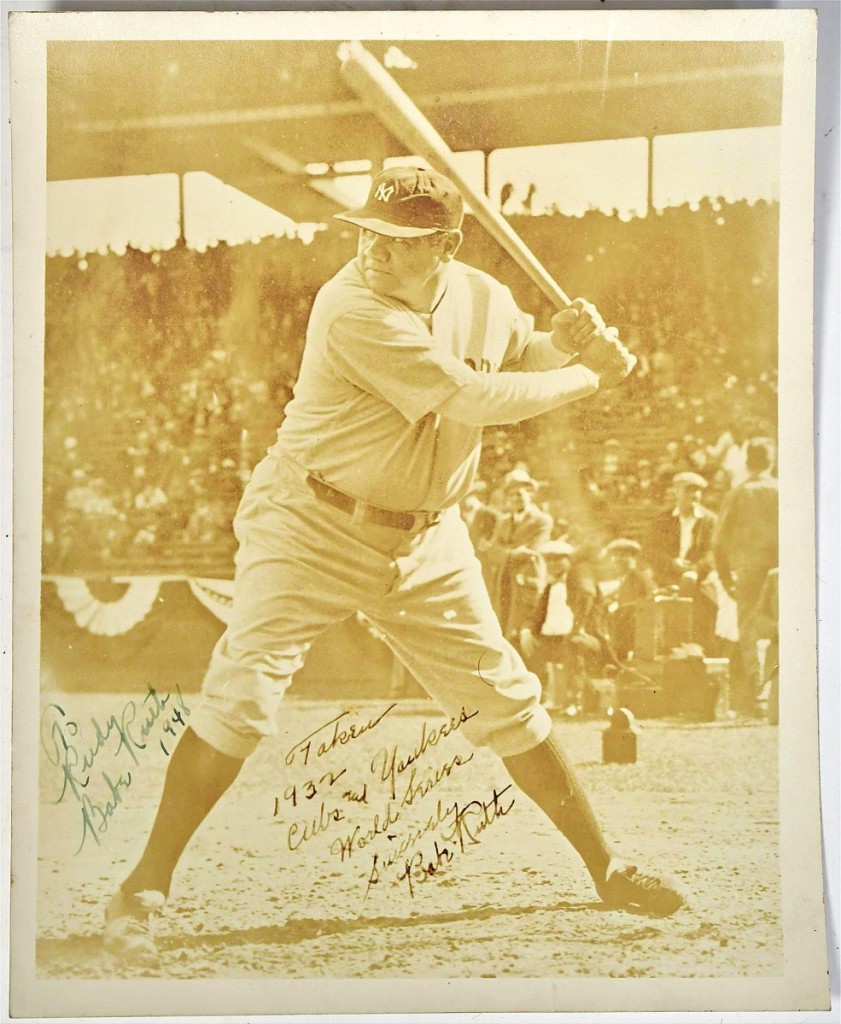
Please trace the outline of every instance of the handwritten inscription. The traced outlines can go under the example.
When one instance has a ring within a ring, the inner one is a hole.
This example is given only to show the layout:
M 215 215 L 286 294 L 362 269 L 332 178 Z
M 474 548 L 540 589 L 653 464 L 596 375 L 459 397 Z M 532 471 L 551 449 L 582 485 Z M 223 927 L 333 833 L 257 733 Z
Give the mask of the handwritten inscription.
M 357 824 L 351 832 L 333 842 L 331 852 L 343 861 L 349 859 L 357 849 L 364 849 L 377 835 L 386 834 L 389 827 L 399 821 L 401 808 L 409 806 L 419 800 L 419 795 L 426 795 L 444 778 L 448 777 L 454 769 L 472 761 L 473 753 L 464 757 L 458 755 L 430 770 L 424 779 L 419 783 L 414 783 L 414 772 L 402 800 L 398 803 L 391 800 L 387 802 L 385 815 L 375 814 L 368 828 Z M 401 853 L 420 839 L 424 833 L 437 826 L 441 821 L 439 800 L 438 809 L 438 817 L 431 816 L 423 827 L 412 829 L 406 833 L 399 849 Z
M 79 809 L 81 834 L 77 854 L 91 838 L 98 846 L 133 780 L 133 769 L 138 769 L 149 750 L 159 749 L 168 757 L 180 732 L 186 725 L 190 712 L 178 687 L 175 694 L 161 694 L 151 686 L 142 701 L 131 699 L 104 722 L 93 716 L 85 729 L 58 703 L 49 703 L 42 712 L 40 732 L 41 744 L 48 760 L 60 773 L 60 790 L 53 803 L 75 800 Z
M 391 827 L 396 824 L 399 819 L 399 810 L 390 799 L 385 805 L 384 809 L 375 813 L 368 823 L 362 825 L 358 824 L 348 833 L 344 836 L 334 840 L 331 846 L 331 852 L 339 857 L 342 862 L 349 859 L 355 851 L 363 849 L 368 845 L 378 836 L 387 835 Z
M 317 728 L 291 746 L 285 757 L 286 766 L 292 766 L 298 757 L 305 766 L 309 763 L 311 756 L 315 759 L 323 756 L 340 746 L 344 746 L 375 728 L 398 704 L 392 703 L 376 717 L 360 724 L 348 720 L 355 712 L 347 710 Z
M 500 790 L 494 788 L 489 799 L 474 799 L 463 805 L 456 801 L 442 811 L 441 801 L 437 805 L 436 813 L 419 832 L 412 836 L 408 844 L 404 841 L 399 850 L 384 857 L 374 854 L 367 882 L 366 898 L 372 886 L 382 881 L 383 873 L 400 862 L 408 846 L 414 845 L 423 834 L 439 829 L 438 835 L 433 842 L 433 854 L 420 849 L 402 861 L 396 875 L 397 880 L 406 882 L 410 897 L 415 897 L 414 884 L 427 881 L 453 860 L 456 853 L 463 853 L 467 846 L 478 844 L 484 831 L 497 820 L 509 813 L 515 802 L 515 797 L 507 795 L 512 788 L 510 784 Z
M 341 863 L 361 867 L 365 900 L 375 887 L 387 881 L 415 898 L 417 887 L 438 876 L 469 847 L 481 843 L 488 828 L 509 813 L 514 804 L 511 784 L 486 791 L 480 798 L 452 799 L 453 788 L 442 784 L 457 778 L 474 759 L 474 752 L 452 751 L 451 738 L 479 713 L 464 708 L 444 722 L 422 721 L 414 743 L 381 746 L 363 769 L 342 766 L 288 786 L 282 799 L 275 798 L 274 816 L 291 813 L 294 819 L 286 828 L 287 847 L 294 852 L 316 839 L 327 843 L 330 854 Z M 354 718 L 355 712 L 347 711 L 320 725 L 290 747 L 285 758 L 288 766 L 304 770 L 378 727 L 396 705 L 392 704 L 367 719 Z
M 287 835 L 287 843 L 290 850 L 297 850 L 303 843 L 312 839 L 329 828 L 331 824 L 345 820 L 344 810 L 340 807 L 335 806 L 329 807 L 323 800 L 312 818 L 302 823 L 295 821 L 289 827 Z
M 427 721 L 423 722 L 418 742 L 411 752 L 403 755 L 398 746 L 381 749 L 371 761 L 371 772 L 389 785 L 392 799 L 396 799 L 397 777 L 413 765 L 417 763 L 428 749 L 435 746 L 443 739 L 458 730 L 463 724 L 476 716 L 478 712 L 469 713 L 462 707 L 460 714 L 451 718 L 449 722 L 437 727 L 429 727 Z

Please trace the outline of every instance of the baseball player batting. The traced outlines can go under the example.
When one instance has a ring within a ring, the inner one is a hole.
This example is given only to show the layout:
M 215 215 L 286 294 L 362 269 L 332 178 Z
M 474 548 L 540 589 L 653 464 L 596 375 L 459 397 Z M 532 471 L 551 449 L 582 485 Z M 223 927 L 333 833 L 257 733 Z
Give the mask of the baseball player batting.
M 621 383 L 634 360 L 593 306 L 581 298 L 553 317 L 551 332 L 535 332 L 533 318 L 518 309 L 508 287 L 455 259 L 462 237 L 463 197 L 449 179 L 434 171 L 399 166 L 376 175 L 365 206 L 336 216 L 359 228 L 358 254 L 319 291 L 311 312 L 300 375 L 276 442 L 255 469 L 233 522 L 239 544 L 231 622 L 213 652 L 197 708 L 171 759 L 156 819 L 142 857 L 106 908 L 105 947 L 138 960 L 156 957 L 150 924 L 170 894 L 173 872 L 186 845 L 262 739 L 273 734 L 283 695 L 314 639 L 327 627 L 361 610 L 386 638 L 392 649 L 447 715 L 477 710 L 463 728 L 471 743 L 494 750 L 518 787 L 539 806 L 578 852 L 602 901 L 615 907 L 658 915 L 673 914 L 684 902 L 676 887 L 615 856 L 540 701 L 541 685 L 502 634 L 457 504 L 471 488 L 480 455 L 483 426 L 521 421 Z

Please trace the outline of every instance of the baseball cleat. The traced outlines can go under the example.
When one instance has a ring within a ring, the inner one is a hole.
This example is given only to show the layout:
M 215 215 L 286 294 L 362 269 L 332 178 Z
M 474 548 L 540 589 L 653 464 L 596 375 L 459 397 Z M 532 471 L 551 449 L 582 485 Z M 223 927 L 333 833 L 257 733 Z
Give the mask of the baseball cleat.
M 610 863 L 607 870 L 605 882 L 596 886 L 599 895 L 605 904 L 618 909 L 623 909 L 660 917 L 668 916 L 676 912 L 685 902 L 685 898 L 672 883 L 653 875 L 649 875 L 639 872 L 636 867 L 614 859 Z
M 112 898 L 105 911 L 106 926 L 103 935 L 103 942 L 107 951 L 122 958 L 147 964 L 158 961 L 158 952 L 152 933 L 152 917 L 163 910 L 165 898 L 162 892 L 150 891 L 129 894 L 120 889 Z

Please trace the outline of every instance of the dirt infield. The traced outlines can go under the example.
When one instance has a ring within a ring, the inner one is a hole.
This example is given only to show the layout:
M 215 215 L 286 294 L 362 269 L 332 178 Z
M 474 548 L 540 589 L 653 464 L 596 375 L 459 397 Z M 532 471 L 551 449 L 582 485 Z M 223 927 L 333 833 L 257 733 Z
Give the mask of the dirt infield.
M 447 726 L 428 704 L 319 704 L 288 701 L 282 713 L 282 736 L 263 743 L 186 852 L 175 880 L 170 905 L 157 927 L 162 964 L 152 970 L 119 963 L 105 954 L 98 939 L 104 903 L 143 848 L 175 735 L 190 721 L 174 694 L 165 705 L 158 696 L 52 694 L 43 700 L 37 966 L 41 977 L 293 978 L 680 977 L 762 977 L 780 973 L 783 964 L 778 846 L 777 729 L 751 722 L 693 726 L 662 722 L 644 723 L 635 765 L 601 764 L 601 721 L 563 722 L 558 726 L 610 837 L 625 855 L 677 877 L 689 894 L 689 906 L 667 920 L 610 911 L 599 902 L 579 861 L 535 806 L 511 787 L 499 760 L 486 751 L 471 751 L 456 720 Z

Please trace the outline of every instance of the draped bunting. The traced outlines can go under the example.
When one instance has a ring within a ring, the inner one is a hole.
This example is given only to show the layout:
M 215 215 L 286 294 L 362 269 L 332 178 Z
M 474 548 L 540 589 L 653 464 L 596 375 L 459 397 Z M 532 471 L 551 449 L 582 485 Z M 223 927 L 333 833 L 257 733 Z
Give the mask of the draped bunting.
M 76 624 L 94 635 L 112 637 L 127 633 L 144 620 L 153 608 L 164 582 L 186 582 L 195 598 L 224 624 L 229 622 L 233 591 L 233 580 L 171 576 L 155 577 L 115 577 L 110 583 L 125 585 L 123 593 L 111 600 L 95 594 L 87 580 L 77 577 L 45 577 L 45 582 L 52 582 L 64 609 L 73 616 Z
M 41 595 L 41 678 L 44 689 L 93 692 L 139 692 L 151 684 L 162 687 L 179 684 L 185 694 L 198 690 L 214 647 L 231 615 L 233 580 L 175 575 L 146 577 L 80 578 L 44 576 Z M 393 657 L 388 648 L 353 617 L 334 625 L 316 639 L 303 667 L 295 676 L 293 694 L 313 699 L 377 698 L 389 694 Z
M 143 577 L 114 580 L 127 585 L 124 593 L 114 601 L 102 600 L 93 593 L 87 581 L 77 577 L 54 578 L 57 593 L 66 611 L 72 614 L 78 626 L 95 635 L 112 637 L 126 633 L 146 618 L 158 597 L 161 579 Z
M 128 633 L 146 619 L 154 607 L 163 584 L 169 582 L 182 582 L 187 584 L 193 597 L 218 620 L 226 626 L 230 620 L 234 583 L 229 579 L 176 576 L 142 577 L 115 577 L 109 582 L 123 585 L 125 590 L 111 601 L 95 594 L 87 580 L 77 577 L 47 577 L 43 581 L 53 583 L 64 610 L 73 617 L 78 627 L 96 636 L 115 637 Z M 735 602 L 726 592 L 717 577 L 712 577 L 706 584 L 718 607 L 715 635 L 734 642 L 738 640 L 737 610 Z M 357 618 L 375 639 L 382 639 L 381 635 L 363 615 Z M 606 597 L 615 589 L 615 580 L 599 584 Z
M 232 580 L 228 580 L 209 578 L 187 578 L 186 580 L 194 597 L 206 608 L 225 624 L 229 623 L 232 604 L 234 584 Z

